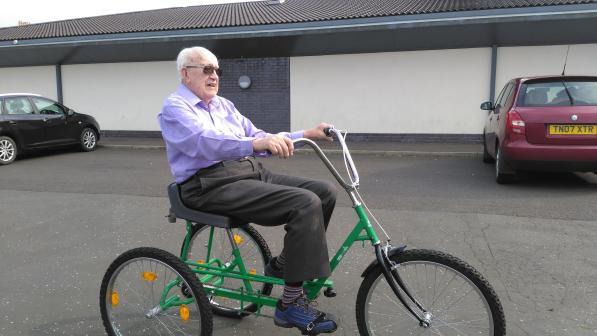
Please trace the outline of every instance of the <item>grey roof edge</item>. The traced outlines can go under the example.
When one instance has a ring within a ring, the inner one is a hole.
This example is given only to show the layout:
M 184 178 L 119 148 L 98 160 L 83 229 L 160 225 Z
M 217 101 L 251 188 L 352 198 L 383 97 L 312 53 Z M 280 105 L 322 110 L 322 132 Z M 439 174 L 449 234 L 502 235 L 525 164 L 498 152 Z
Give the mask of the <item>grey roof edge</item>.
M 258 25 L 213 28 L 122 33 L 36 39 L 31 39 L 15 41 L 0 41 L 0 49 L 47 46 L 68 45 L 77 46 L 81 45 L 159 41 L 204 39 L 241 38 L 280 36 L 289 36 L 303 34 L 331 33 L 348 31 L 410 28 L 451 25 L 515 22 L 534 20 L 556 20 L 597 18 L 597 4 L 582 4 L 516 8 L 509 8 L 450 12 L 393 16 L 294 23 Z

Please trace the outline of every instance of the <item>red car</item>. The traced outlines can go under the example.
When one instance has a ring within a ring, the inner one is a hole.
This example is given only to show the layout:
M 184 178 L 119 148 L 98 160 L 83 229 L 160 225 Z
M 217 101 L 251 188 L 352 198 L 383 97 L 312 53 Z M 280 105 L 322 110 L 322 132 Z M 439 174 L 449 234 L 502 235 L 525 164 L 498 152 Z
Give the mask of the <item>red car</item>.
M 508 81 L 494 103 L 490 101 L 481 104 L 481 109 L 488 111 L 483 133 L 483 161 L 487 163 L 495 162 L 496 182 L 501 183 L 513 182 L 517 170 L 572 171 L 597 172 L 597 77 L 587 76 L 552 76 L 548 77 L 518 78 Z

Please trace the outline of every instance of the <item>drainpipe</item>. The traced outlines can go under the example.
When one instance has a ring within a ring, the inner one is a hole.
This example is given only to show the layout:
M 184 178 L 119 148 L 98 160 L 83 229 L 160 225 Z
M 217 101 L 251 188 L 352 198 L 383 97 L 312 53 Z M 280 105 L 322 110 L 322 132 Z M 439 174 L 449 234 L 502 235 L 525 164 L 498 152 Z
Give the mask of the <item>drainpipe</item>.
M 497 56 L 497 52 L 498 46 L 496 45 L 492 45 L 491 60 L 491 66 L 490 85 L 489 100 L 495 103 L 494 101 L 495 97 L 496 75 Z
M 63 102 L 63 98 L 62 81 L 61 64 L 57 64 L 55 67 L 56 71 L 56 80 L 57 94 L 57 98 L 58 102 L 62 104 Z

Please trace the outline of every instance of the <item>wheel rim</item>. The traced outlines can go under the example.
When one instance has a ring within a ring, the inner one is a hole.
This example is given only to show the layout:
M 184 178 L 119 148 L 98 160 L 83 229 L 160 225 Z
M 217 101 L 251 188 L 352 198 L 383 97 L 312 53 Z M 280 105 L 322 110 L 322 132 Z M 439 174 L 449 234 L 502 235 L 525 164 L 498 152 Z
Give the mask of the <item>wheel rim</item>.
M 0 140 L 0 161 L 7 162 L 11 161 L 14 158 L 15 150 L 13 143 L 9 140 L 3 139 L 4 140 Z
M 252 236 L 240 229 L 232 229 L 233 237 L 240 239 L 237 243 L 247 272 L 262 275 L 264 274 L 266 262 L 266 256 L 262 255 L 257 243 Z M 190 242 L 187 256 L 187 260 L 199 263 L 207 262 L 207 249 L 210 230 L 211 226 L 204 226 L 199 229 Z M 223 264 L 232 261 L 232 250 L 228 236 L 225 229 L 215 228 L 212 241 L 212 246 L 210 259 L 216 258 Z M 214 277 L 209 282 L 203 282 L 204 288 L 216 287 L 220 287 L 237 290 L 242 287 L 246 291 L 246 287 L 241 279 L 223 278 Z M 208 294 L 208 299 L 210 304 L 219 308 L 229 310 L 241 310 L 240 301 L 219 296 L 213 296 Z M 253 290 L 261 290 L 267 285 L 257 282 L 250 282 Z M 242 305 L 246 308 L 247 304 L 246 302 Z M 201 281 L 201 275 L 199 277 Z
M 94 131 L 88 130 L 83 134 L 82 140 L 84 146 L 88 149 L 94 148 L 96 143 L 96 139 Z
M 166 264 L 158 260 L 150 258 L 136 258 L 123 263 L 113 274 L 107 286 L 106 299 L 106 308 L 111 327 L 116 335 L 199 335 L 201 330 L 201 316 L 197 300 L 193 300 L 184 307 L 178 305 L 162 311 L 159 307 L 160 299 L 166 287 L 173 282 L 177 283 L 167 293 L 167 298 L 177 297 L 181 299 L 193 298 L 192 293 L 182 296 L 181 287 L 190 288 L 179 273 Z
M 411 315 L 395 295 L 381 273 L 372 285 L 368 293 L 365 304 L 365 315 L 366 327 L 369 335 L 394 335 L 399 332 L 405 335 L 493 335 L 493 320 L 488 302 L 477 287 L 471 281 L 458 271 L 441 264 L 425 261 L 402 262 L 398 270 L 400 275 L 413 295 L 432 315 L 430 328 L 420 327 L 418 320 Z M 414 311 L 419 310 L 413 305 Z

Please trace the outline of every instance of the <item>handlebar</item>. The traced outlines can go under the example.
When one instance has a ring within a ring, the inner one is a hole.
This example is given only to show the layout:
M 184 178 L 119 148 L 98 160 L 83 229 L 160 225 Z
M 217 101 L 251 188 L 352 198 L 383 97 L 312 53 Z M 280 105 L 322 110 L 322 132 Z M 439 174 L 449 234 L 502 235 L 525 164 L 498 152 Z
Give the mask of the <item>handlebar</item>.
M 346 183 L 333 165 L 317 144 L 312 140 L 304 138 L 300 138 L 293 141 L 294 144 L 306 144 L 313 148 L 314 150 L 339 183 L 348 191 L 358 189 L 359 181 L 358 173 L 351 156 L 341 131 L 332 127 L 328 127 L 324 129 L 325 136 L 332 136 L 334 133 L 341 145 L 348 175 L 351 183 Z
M 346 144 L 345 139 L 347 132 L 336 129 L 333 127 L 327 127 L 323 130 L 326 136 L 331 136 L 335 134 L 341 145 L 347 173 L 350 179 L 350 184 L 346 183 L 321 149 L 314 141 L 304 138 L 300 138 L 293 141 L 294 144 L 306 144 L 313 148 L 322 161 L 327 167 L 338 182 L 348 193 L 355 207 L 363 205 L 367 211 L 372 217 L 375 222 L 383 232 L 388 239 L 386 245 L 386 252 L 389 245 L 390 237 L 369 209 L 358 192 L 359 182 L 358 172 L 355 166 L 350 153 Z M 379 244 L 379 240 L 376 241 L 376 247 Z

